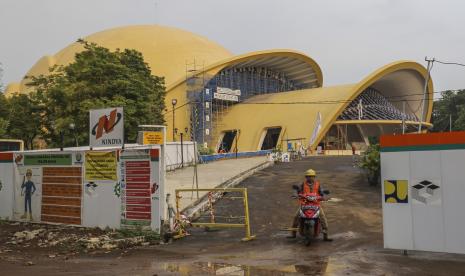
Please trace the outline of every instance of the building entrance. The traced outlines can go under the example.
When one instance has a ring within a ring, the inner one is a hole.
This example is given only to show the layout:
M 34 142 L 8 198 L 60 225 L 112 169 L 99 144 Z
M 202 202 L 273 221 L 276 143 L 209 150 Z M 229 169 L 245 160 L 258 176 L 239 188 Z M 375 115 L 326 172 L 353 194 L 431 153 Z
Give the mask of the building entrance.
M 282 128 L 281 127 L 277 127 L 275 128 L 268 128 L 266 131 L 266 133 L 261 146 L 261 150 L 267 150 L 276 148 L 281 131 Z

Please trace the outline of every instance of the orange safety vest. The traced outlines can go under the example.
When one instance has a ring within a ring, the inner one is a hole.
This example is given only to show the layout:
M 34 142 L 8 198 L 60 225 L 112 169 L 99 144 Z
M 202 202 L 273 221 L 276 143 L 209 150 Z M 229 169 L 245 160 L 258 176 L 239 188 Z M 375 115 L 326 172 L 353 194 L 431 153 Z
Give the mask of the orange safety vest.
M 318 194 L 320 184 L 318 180 L 315 180 L 313 184 L 313 189 L 310 188 L 310 184 L 306 181 L 303 182 L 303 188 L 302 192 L 305 194 L 311 193 L 315 193 Z

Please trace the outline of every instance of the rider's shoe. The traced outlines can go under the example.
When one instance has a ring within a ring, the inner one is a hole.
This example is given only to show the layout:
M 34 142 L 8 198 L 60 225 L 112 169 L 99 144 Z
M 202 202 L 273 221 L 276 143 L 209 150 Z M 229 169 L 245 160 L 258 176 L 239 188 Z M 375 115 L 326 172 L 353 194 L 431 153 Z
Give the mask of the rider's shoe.
M 292 231 L 290 235 L 287 236 L 287 238 L 291 239 L 295 239 L 296 237 L 296 232 Z
M 325 233 L 323 237 L 323 240 L 329 242 L 330 242 L 334 240 L 330 238 L 329 239 L 328 234 Z

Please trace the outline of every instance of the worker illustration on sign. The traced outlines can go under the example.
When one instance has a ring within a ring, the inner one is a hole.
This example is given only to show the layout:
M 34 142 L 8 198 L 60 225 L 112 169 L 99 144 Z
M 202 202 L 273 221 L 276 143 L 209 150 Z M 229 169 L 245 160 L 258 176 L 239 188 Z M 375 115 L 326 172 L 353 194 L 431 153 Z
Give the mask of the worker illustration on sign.
M 20 219 L 28 219 L 32 221 L 33 220 L 32 215 L 32 195 L 35 193 L 36 189 L 34 182 L 30 179 L 32 179 L 32 171 L 31 169 L 27 169 L 25 177 L 23 178 L 23 182 L 21 186 L 21 196 L 23 196 L 24 194 L 25 199 L 24 204 L 25 208 L 24 215 L 20 217 L 22 218 Z M 29 211 L 29 218 L 28 215 L 28 209 Z

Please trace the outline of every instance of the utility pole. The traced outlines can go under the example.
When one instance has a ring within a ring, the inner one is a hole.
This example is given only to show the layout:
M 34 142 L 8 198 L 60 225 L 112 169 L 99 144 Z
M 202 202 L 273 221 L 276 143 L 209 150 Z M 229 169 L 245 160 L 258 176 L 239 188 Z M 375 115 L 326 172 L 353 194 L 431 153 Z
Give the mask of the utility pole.
M 238 156 L 238 145 L 239 133 L 239 129 L 236 129 L 235 145 L 235 157 L 237 160 Z
M 452 132 L 452 116 L 450 113 L 449 118 L 449 132 Z
M 177 99 L 172 99 L 172 111 L 173 123 L 172 127 L 173 135 L 173 142 L 177 141 L 176 140 L 175 134 L 176 136 L 175 129 L 175 107 L 177 103 Z
M 181 168 L 185 167 L 184 166 L 184 162 L 183 149 L 183 134 L 181 131 L 180 135 L 181 149 Z
M 419 124 L 418 133 L 421 133 L 422 128 L 422 124 L 424 120 L 424 113 L 426 98 L 428 85 L 430 77 L 430 72 L 435 61 L 435 58 L 431 59 L 428 59 L 428 57 L 425 57 L 425 61 L 427 61 L 427 75 L 425 79 L 424 89 L 423 94 L 422 102 L 420 103 L 421 105 L 421 109 L 420 120 Z

